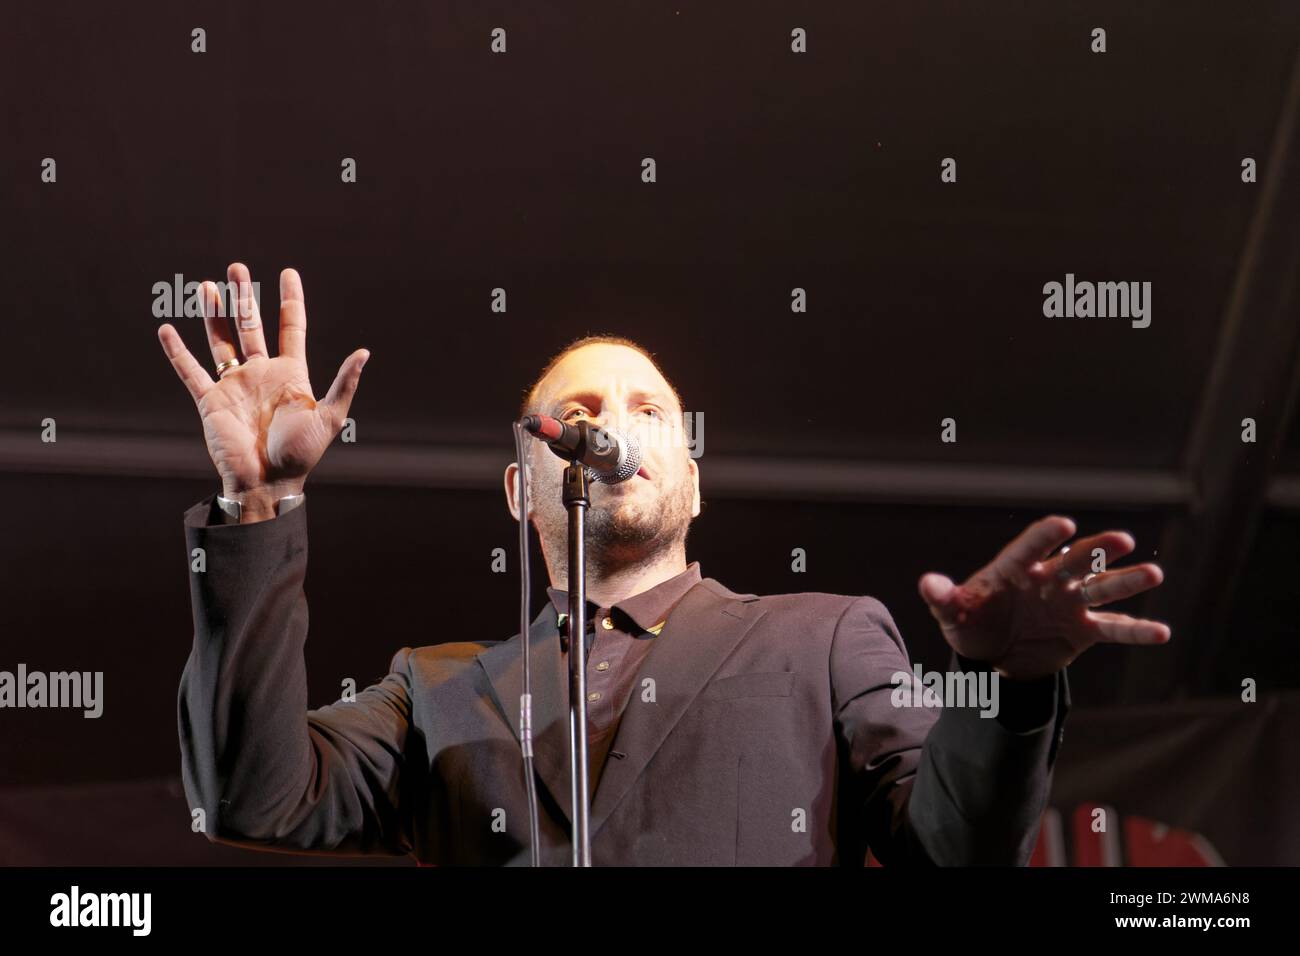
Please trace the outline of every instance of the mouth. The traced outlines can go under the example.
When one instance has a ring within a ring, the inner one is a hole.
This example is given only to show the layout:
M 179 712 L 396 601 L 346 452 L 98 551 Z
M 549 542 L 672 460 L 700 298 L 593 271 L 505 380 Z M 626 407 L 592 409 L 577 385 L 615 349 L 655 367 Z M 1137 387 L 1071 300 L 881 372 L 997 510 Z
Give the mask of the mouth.
M 646 480 L 650 480 L 650 476 L 643 466 L 638 469 L 636 474 L 637 476 Z

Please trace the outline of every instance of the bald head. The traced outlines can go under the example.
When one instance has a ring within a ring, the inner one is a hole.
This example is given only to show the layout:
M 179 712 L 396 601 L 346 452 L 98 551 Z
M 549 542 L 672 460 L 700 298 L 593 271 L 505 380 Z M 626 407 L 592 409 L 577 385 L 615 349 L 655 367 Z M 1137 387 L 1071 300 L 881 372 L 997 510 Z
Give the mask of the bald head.
M 683 404 L 678 393 L 646 349 L 631 339 L 608 335 L 593 335 L 575 340 L 557 353 L 550 359 L 526 394 L 520 410 L 520 418 L 529 414 L 554 414 L 546 402 L 548 385 L 553 385 L 557 378 L 554 374 L 561 364 L 574 365 L 568 360 L 577 354 L 599 348 L 598 360 L 612 361 L 621 368 L 630 370 L 634 366 L 639 366 L 636 370 L 638 375 L 643 373 L 647 364 L 657 377 L 660 385 L 672 399 L 678 414 L 683 410 Z M 559 371 L 560 376 L 573 374 L 573 368 Z M 632 355 L 639 356 L 645 364 L 637 363 Z
M 682 410 L 677 393 L 653 361 L 641 351 L 621 344 L 591 343 L 573 349 L 562 355 L 534 385 L 529 402 L 533 411 L 567 421 L 583 417 L 601 420 L 609 427 L 626 428 L 640 418 L 665 422 L 670 418 L 680 419 Z

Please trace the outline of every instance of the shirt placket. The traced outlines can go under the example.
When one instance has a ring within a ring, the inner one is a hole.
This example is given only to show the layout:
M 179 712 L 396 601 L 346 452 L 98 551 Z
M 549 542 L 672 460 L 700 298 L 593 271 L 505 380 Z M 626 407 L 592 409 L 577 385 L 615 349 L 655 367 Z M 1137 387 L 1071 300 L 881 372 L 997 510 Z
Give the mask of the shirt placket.
M 614 692 L 619 665 L 626 653 L 626 646 L 623 633 L 614 625 L 609 608 L 600 608 L 594 620 L 595 638 L 588 658 L 587 675 L 587 694 L 589 738 L 596 739 L 603 735 L 612 724 L 616 702 Z

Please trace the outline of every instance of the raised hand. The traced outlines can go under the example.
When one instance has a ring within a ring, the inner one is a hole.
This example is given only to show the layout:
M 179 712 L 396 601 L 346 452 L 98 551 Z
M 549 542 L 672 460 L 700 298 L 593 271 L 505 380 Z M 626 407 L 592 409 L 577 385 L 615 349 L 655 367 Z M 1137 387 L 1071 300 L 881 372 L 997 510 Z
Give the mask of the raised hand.
M 241 357 L 230 333 L 230 320 L 220 313 L 218 287 L 209 281 L 202 284 L 207 337 L 215 366 L 239 358 L 242 363 L 224 369 L 215 381 L 188 350 L 173 325 L 164 323 L 157 331 L 162 347 L 199 409 L 209 454 L 220 476 L 225 497 L 243 502 L 243 522 L 272 518 L 278 497 L 301 492 L 308 474 L 343 426 L 369 352 L 360 348 L 344 360 L 326 396 L 317 402 L 310 383 L 306 361 L 307 320 L 301 280 L 296 271 L 288 268 L 280 274 L 280 310 L 279 355 L 269 357 L 248 268 L 238 262 L 228 268 L 227 279 L 239 289 L 239 306 L 235 317 Z
M 1053 515 L 1033 523 L 1001 551 L 995 559 L 959 586 L 937 572 L 922 575 L 918 587 L 950 646 L 969 659 L 987 662 L 1006 678 L 1029 679 L 1058 671 L 1095 643 L 1164 644 L 1172 637 L 1167 624 L 1091 608 L 1122 600 L 1160 585 L 1164 574 L 1154 562 L 1110 570 L 1111 561 L 1133 552 L 1136 541 L 1124 531 L 1109 531 L 1080 540 L 1068 549 L 1052 554 L 1076 533 L 1073 520 Z M 1105 553 L 1105 571 L 1091 574 L 1096 548 Z

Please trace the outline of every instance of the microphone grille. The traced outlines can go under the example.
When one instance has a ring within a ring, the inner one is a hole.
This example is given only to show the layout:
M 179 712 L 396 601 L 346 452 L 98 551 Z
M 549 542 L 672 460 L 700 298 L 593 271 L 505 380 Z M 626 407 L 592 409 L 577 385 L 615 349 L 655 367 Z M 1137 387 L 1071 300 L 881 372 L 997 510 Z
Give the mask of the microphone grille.
M 642 453 L 640 443 L 635 435 L 621 432 L 610 432 L 620 440 L 622 453 L 613 471 L 597 472 L 593 469 L 588 468 L 588 476 L 590 480 L 611 484 L 619 483 L 630 479 L 635 476 L 641 467 Z

